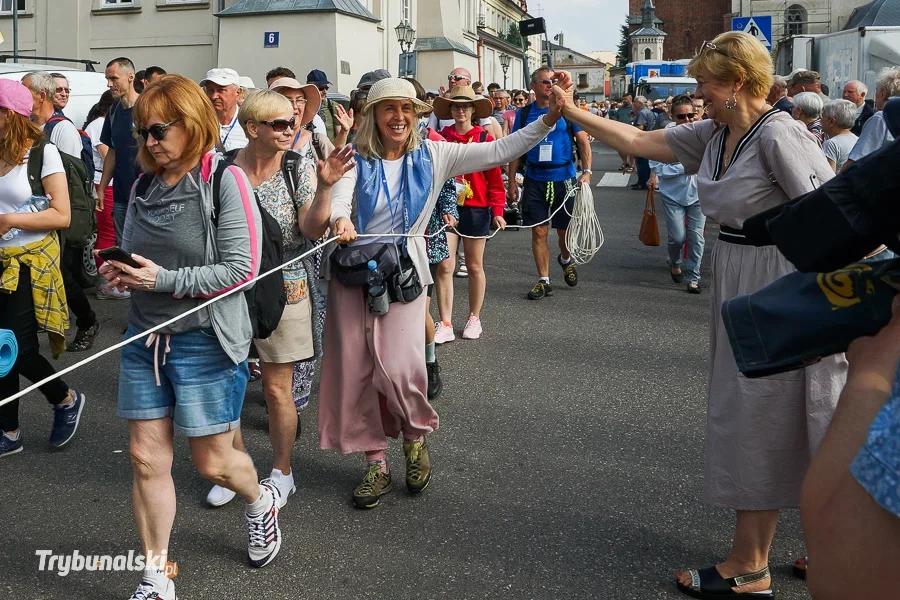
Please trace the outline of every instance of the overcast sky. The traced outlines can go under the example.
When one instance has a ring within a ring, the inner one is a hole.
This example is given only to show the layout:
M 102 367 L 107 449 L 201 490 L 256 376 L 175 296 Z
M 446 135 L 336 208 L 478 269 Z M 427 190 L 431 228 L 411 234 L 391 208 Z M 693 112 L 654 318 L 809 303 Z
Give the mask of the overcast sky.
M 579 52 L 584 53 L 600 50 L 617 50 L 620 36 L 620 28 L 625 21 L 628 10 L 628 0 L 529 0 L 528 5 L 530 15 L 544 17 L 547 23 L 548 35 L 551 40 L 557 32 L 564 32 L 565 45 Z

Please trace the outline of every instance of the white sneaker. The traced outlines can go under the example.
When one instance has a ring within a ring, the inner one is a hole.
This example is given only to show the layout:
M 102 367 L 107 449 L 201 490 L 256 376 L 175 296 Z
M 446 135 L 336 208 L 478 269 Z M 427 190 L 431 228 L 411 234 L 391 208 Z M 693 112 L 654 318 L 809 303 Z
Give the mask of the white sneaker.
M 297 491 L 294 482 L 293 473 L 285 476 L 282 471 L 277 469 L 272 469 L 271 473 L 269 477 L 260 481 L 263 485 L 267 484 L 274 485 L 278 489 L 280 496 L 278 504 L 279 509 L 283 508 L 286 504 L 290 495 L 292 495 Z
M 250 516 L 245 511 L 248 533 L 248 555 L 251 567 L 262 568 L 272 562 L 279 552 L 282 543 L 281 532 L 278 522 L 278 518 L 280 495 L 278 488 L 270 483 L 261 483 L 261 487 L 268 500 L 267 508 L 258 516 Z
M 166 586 L 164 590 L 160 589 L 147 579 L 142 579 L 137 589 L 129 600 L 176 600 L 175 588 L 174 583 L 171 579 L 166 578 Z
M 131 296 L 130 291 L 121 292 L 117 289 L 108 285 L 108 283 L 104 282 L 98 286 L 96 294 L 97 299 L 102 300 L 121 300 L 130 299 Z
M 467 268 L 465 264 L 460 264 L 457 271 L 455 274 L 456 277 L 461 278 L 467 278 L 468 276 Z
M 214 485 L 208 494 L 206 501 L 211 507 L 220 507 L 225 505 L 232 501 L 236 496 L 236 492 L 233 491 L 218 485 Z
M 434 340 L 435 344 L 439 345 L 456 340 L 455 335 L 452 325 L 446 325 L 441 321 L 435 323 L 435 335 Z

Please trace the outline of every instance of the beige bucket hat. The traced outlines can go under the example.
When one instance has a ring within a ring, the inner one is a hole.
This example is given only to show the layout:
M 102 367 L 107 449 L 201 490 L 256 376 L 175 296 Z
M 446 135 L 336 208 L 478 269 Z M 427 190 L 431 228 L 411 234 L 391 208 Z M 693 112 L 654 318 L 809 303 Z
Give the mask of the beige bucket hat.
M 474 108 L 473 119 L 483 119 L 491 116 L 494 108 L 492 101 L 475 93 L 472 87 L 468 86 L 463 87 L 455 88 L 448 92 L 449 97 L 438 97 L 434 99 L 434 112 L 437 117 L 442 120 L 452 119 L 451 108 L 453 104 L 473 104 Z
M 407 80 L 396 78 L 389 78 L 376 81 L 369 90 L 367 98 L 367 103 L 362 110 L 364 114 L 371 111 L 374 106 L 378 103 L 385 100 L 410 100 L 418 113 L 427 113 L 432 111 L 432 106 L 422 101 L 418 100 L 414 86 Z

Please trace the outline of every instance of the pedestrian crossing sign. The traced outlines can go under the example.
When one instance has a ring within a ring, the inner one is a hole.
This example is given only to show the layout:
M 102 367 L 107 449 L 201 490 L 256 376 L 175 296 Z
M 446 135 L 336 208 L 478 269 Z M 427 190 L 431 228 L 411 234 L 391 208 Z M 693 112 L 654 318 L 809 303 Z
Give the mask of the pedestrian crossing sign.
M 772 46 L 772 16 L 754 16 L 752 17 L 736 17 L 732 19 L 732 31 L 738 31 L 750 34 L 755 37 L 769 49 L 771 50 Z

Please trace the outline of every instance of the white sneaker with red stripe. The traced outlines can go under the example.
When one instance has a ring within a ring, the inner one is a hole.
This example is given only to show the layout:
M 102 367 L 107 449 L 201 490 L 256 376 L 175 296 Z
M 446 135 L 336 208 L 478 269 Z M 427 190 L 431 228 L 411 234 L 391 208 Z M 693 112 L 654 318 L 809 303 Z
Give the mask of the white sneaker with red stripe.
M 263 482 L 261 486 L 268 501 L 265 509 L 260 515 L 250 515 L 245 510 L 248 532 L 248 556 L 252 567 L 259 568 L 266 566 L 274 560 L 280 549 L 282 541 L 280 528 L 278 522 L 279 502 L 280 494 L 277 487 L 268 482 Z

